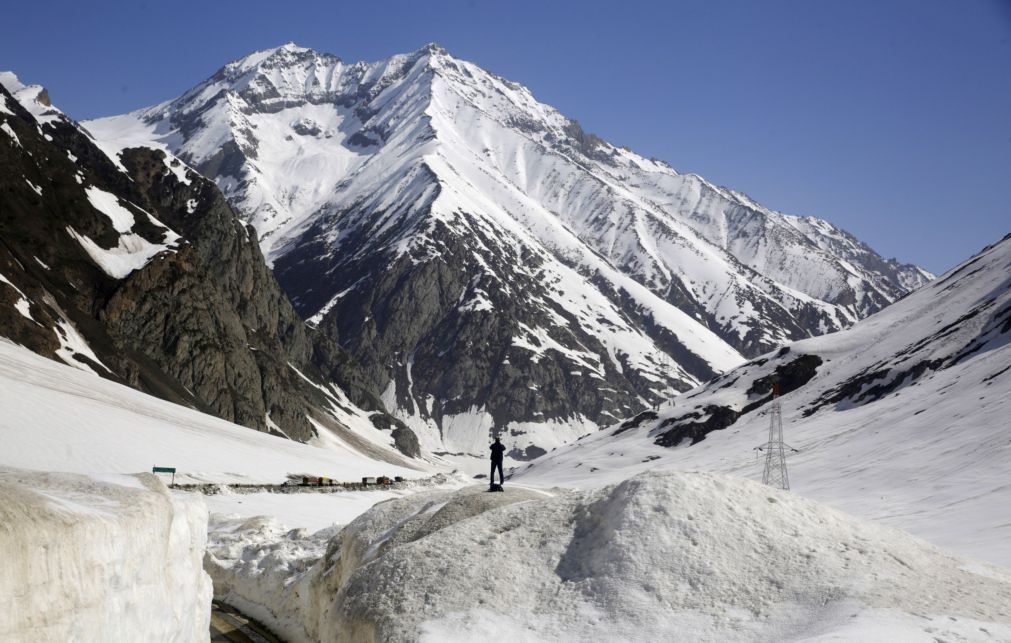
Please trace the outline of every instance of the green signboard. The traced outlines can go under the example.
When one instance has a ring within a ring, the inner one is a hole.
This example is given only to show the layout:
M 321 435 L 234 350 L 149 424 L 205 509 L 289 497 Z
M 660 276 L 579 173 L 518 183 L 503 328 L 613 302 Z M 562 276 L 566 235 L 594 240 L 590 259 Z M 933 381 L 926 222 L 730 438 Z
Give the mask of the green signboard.
M 174 479 L 176 471 L 176 467 L 164 467 L 154 466 L 152 470 L 154 474 L 155 473 L 172 473 L 172 481 L 170 486 L 174 488 Z

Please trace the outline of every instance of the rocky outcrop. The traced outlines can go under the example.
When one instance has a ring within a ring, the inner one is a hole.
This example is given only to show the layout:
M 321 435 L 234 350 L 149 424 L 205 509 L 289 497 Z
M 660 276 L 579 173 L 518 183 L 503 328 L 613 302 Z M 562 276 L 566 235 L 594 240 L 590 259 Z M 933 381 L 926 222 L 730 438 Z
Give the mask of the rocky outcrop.
M 518 299 L 484 280 L 467 241 L 442 228 L 433 233 L 434 242 L 445 249 L 441 257 L 424 263 L 407 254 L 389 262 L 387 257 L 374 257 L 375 264 L 357 266 L 367 277 L 358 284 L 359 296 L 349 297 L 319 323 L 319 330 L 336 337 L 368 366 L 368 372 L 383 389 L 395 383 L 396 406 L 442 425 L 443 417 L 467 413 L 473 406 L 486 408 L 498 429 L 515 422 L 535 422 L 545 417 L 564 418 L 577 408 L 595 422 L 607 422 L 609 410 L 638 406 L 633 386 L 608 358 L 597 360 L 600 375 L 593 379 L 571 376 L 576 367 L 566 353 L 543 346 L 517 347 L 513 338 L 524 333 L 523 328 L 552 326 L 551 315 L 563 318 L 570 313 L 559 306 L 544 311 L 537 303 L 552 299 L 546 284 L 516 274 L 512 285 L 526 294 Z M 598 338 L 586 333 L 578 324 L 572 324 L 542 341 L 596 356 L 608 355 Z M 294 288 L 302 270 L 321 270 L 341 275 L 339 256 L 331 266 L 289 254 L 274 266 L 283 284 Z M 489 253 L 481 257 L 481 262 L 503 272 L 521 262 L 536 273 L 537 257 L 511 255 L 508 247 L 500 247 L 501 254 Z M 460 306 L 460 302 L 473 299 L 479 291 L 488 308 Z M 601 388 L 609 388 L 613 393 L 601 396 Z

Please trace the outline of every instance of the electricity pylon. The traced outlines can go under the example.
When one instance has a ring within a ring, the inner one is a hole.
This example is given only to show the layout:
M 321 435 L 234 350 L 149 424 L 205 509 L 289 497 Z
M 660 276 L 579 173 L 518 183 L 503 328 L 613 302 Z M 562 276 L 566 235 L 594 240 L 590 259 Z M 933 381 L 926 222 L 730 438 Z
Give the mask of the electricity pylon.
M 770 425 L 768 442 L 757 449 L 765 452 L 765 466 L 762 480 L 764 484 L 785 490 L 790 489 L 786 460 L 786 450 L 797 451 L 783 442 L 782 413 L 779 397 L 780 388 L 778 383 L 773 385 L 773 397 L 770 410 Z

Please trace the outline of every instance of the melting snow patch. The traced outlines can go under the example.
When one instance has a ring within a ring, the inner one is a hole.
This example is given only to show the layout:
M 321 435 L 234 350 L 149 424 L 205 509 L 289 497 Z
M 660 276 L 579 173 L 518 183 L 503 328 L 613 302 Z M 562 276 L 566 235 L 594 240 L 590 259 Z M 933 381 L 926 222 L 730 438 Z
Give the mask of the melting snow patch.
M 0 124 L 0 130 L 7 134 L 13 141 L 16 144 L 20 147 L 22 146 L 17 136 L 14 131 L 10 127 L 7 122 L 3 122 L 5 123 Z
M 135 234 L 124 234 L 119 237 L 117 246 L 110 249 L 103 249 L 87 236 L 81 235 L 68 226 L 66 230 L 82 247 L 99 267 L 108 275 L 116 279 L 123 279 L 135 270 L 140 269 L 159 253 L 167 249 L 168 245 L 154 244 Z
M 131 232 L 135 222 L 134 214 L 119 203 L 119 198 L 115 195 L 90 185 L 85 191 L 92 206 L 107 216 L 116 230 L 121 233 Z
M 188 186 L 192 181 L 187 174 L 187 167 L 177 158 L 166 153 L 166 155 L 163 160 L 169 172 L 175 175 L 176 179 L 181 183 Z
M 36 324 L 39 323 L 30 315 L 30 302 L 24 293 L 11 282 L 2 274 L 0 274 L 0 283 L 4 283 L 14 289 L 20 297 L 18 301 L 14 304 L 15 309 L 23 316 Z
M 100 366 L 110 373 L 113 372 L 101 362 L 84 339 L 73 325 L 63 320 L 59 320 L 55 332 L 61 345 L 56 351 L 56 355 L 70 366 L 98 375 L 91 367 L 73 356 L 79 354 L 86 357 L 92 362 Z

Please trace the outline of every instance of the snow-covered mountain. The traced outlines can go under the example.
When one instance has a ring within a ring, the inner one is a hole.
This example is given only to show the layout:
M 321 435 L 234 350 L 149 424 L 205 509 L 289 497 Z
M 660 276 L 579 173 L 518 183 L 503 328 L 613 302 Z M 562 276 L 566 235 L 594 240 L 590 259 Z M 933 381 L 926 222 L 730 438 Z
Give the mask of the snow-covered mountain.
M 528 89 L 451 56 L 436 45 L 374 63 L 348 63 L 289 43 L 236 60 L 177 99 L 129 114 L 85 123 L 110 152 L 136 144 L 166 148 L 215 181 L 229 200 L 257 230 L 265 254 L 299 313 L 359 358 L 391 409 L 410 422 L 427 450 L 483 454 L 488 431 L 503 431 L 515 458 L 531 457 L 712 377 L 778 345 L 846 327 L 932 278 L 921 269 L 881 258 L 860 241 L 825 221 L 773 212 L 746 197 L 584 133 L 579 124 L 533 98 Z
M 688 393 L 658 412 L 648 411 L 540 459 L 516 477 L 523 482 L 599 486 L 626 479 L 639 471 L 672 468 L 700 468 L 760 479 L 763 464 L 753 449 L 767 441 L 773 382 L 780 383 L 785 442 L 800 451 L 788 455 L 790 485 L 796 492 L 912 532 L 963 554 L 1011 565 L 1011 527 L 1002 508 L 1011 505 L 1011 439 L 1007 430 L 1011 409 L 1011 234 L 928 285 L 848 329 L 831 335 L 803 340 L 749 362 Z
M 266 265 L 254 233 L 235 214 L 215 185 L 162 151 L 136 148 L 109 159 L 77 124 L 53 107 L 41 86 L 25 86 L 11 73 L 0 74 L 0 235 L 0 335 L 51 359 L 242 425 L 303 441 L 339 434 L 368 451 L 378 449 L 366 437 L 377 438 L 381 447 L 393 446 L 410 455 L 420 455 L 414 434 L 385 412 L 379 396 L 352 357 L 299 318 Z

